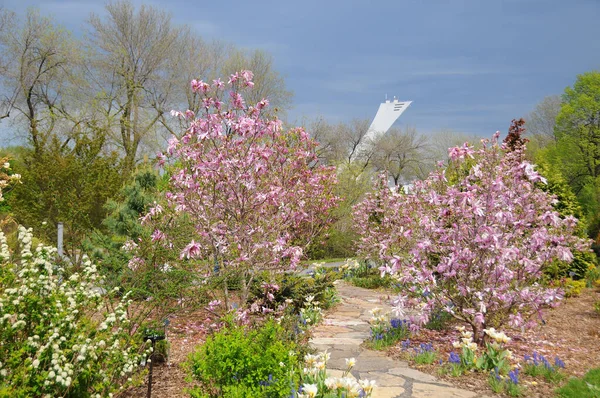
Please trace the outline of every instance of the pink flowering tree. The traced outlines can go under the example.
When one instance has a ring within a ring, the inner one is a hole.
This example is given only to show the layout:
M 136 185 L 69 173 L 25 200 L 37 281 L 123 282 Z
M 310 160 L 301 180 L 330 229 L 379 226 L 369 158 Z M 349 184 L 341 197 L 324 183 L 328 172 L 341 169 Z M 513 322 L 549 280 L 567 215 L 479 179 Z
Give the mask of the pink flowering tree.
M 246 303 L 250 285 L 259 271 L 279 272 L 292 269 L 298 265 L 305 247 L 332 221 L 331 210 L 338 200 L 333 191 L 336 180 L 334 168 L 318 166 L 315 151 L 316 144 L 302 128 L 283 130 L 281 121 L 267 116 L 265 110 L 269 104 L 266 98 L 254 105 L 246 104 L 242 96 L 242 91 L 253 89 L 252 72 L 242 71 L 231 76 L 228 83 L 216 80 L 211 84 L 195 80 L 191 82 L 193 92 L 202 98 L 203 105 L 200 115 L 189 111 L 171 113 L 187 125 L 183 136 L 171 138 L 166 154 L 159 154 L 159 161 L 170 166 L 171 179 L 164 208 L 156 205 L 142 220 L 145 224 L 157 219 L 184 219 L 194 227 L 184 247 L 180 247 L 180 261 L 195 262 L 208 273 L 216 269 L 225 280 L 224 287 L 226 301 L 228 280 L 231 276 L 242 279 L 242 305 Z M 151 239 L 164 245 L 172 238 L 167 230 L 156 229 Z
M 467 144 L 449 150 L 450 162 L 447 168 L 440 167 L 425 180 L 416 182 L 408 194 L 390 189 L 384 177 L 377 189 L 355 208 L 356 225 L 362 236 L 359 243 L 359 252 L 364 256 L 379 263 L 382 274 L 392 274 L 407 290 L 396 299 L 396 312 L 411 321 L 414 330 L 426 324 L 433 310 L 442 308 L 456 318 L 471 325 L 475 340 L 482 345 L 485 334 L 482 329 L 507 324 L 514 326 L 531 326 L 541 319 L 541 308 L 555 305 L 562 295 L 558 289 L 546 287 L 541 282 L 542 271 L 555 261 L 571 262 L 573 249 L 589 250 L 589 243 L 573 235 L 578 220 L 571 216 L 561 218 L 552 206 L 554 198 L 535 186 L 546 183 L 531 164 L 522 160 L 521 148 L 511 148 L 497 143 L 498 132 L 491 143 L 484 139 L 482 149 L 476 150 Z

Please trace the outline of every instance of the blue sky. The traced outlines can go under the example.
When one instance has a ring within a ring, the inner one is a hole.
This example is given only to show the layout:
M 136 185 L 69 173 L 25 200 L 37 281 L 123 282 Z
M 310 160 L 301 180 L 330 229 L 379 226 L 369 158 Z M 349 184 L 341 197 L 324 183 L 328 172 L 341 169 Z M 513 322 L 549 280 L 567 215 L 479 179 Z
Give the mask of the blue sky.
M 277 69 L 283 74 L 290 89 L 294 91 L 294 108 L 289 114 L 291 120 L 321 116 L 332 122 L 348 121 L 354 118 L 372 118 L 386 94 L 414 102 L 396 124 L 400 126 L 411 125 L 424 133 L 447 130 L 487 136 L 497 130 L 506 131 L 511 119 L 525 115 L 546 95 L 559 94 L 575 80 L 577 74 L 600 68 L 600 0 L 403 0 L 387 1 L 313 0 L 291 1 L 193 1 L 173 0 L 168 2 L 152 1 L 143 2 L 172 11 L 174 22 L 186 23 L 206 38 L 219 38 L 243 47 L 264 49 L 273 53 Z M 36 6 L 69 29 L 79 32 L 90 12 L 103 13 L 103 1 L 50 1 L 4 0 L 5 7 L 21 13 L 29 6 Z

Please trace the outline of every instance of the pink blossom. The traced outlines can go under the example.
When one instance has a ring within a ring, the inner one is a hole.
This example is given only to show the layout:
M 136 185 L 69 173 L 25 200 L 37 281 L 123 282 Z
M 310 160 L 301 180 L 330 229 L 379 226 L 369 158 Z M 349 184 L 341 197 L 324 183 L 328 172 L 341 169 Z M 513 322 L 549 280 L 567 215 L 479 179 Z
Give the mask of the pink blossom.
M 158 229 L 157 229 L 152 233 L 151 237 L 152 242 L 156 242 L 164 239 L 164 233 Z
M 561 218 L 553 207 L 554 198 L 537 187 L 535 183 L 544 181 L 531 164 L 522 161 L 522 155 L 516 151 L 504 153 L 498 144 L 496 135 L 491 141 L 485 141 L 482 149 L 475 150 L 468 144 L 448 150 L 453 163 L 449 167 L 436 170 L 425 180 L 415 181 L 409 194 L 399 195 L 389 189 L 385 175 L 378 180 L 374 192 L 356 207 L 354 214 L 356 230 L 361 236 L 358 244 L 360 255 L 380 263 L 382 273 L 390 273 L 389 264 L 393 260 L 400 266 L 392 267 L 391 272 L 404 284 L 411 299 L 402 301 L 401 312 L 417 311 L 423 319 L 435 308 L 451 308 L 454 316 L 472 325 L 500 327 L 503 322 L 530 326 L 532 316 L 544 306 L 552 306 L 560 300 L 560 294 L 540 284 L 542 272 L 556 261 L 569 262 L 573 260 L 572 249 L 589 250 L 590 242 L 574 236 L 577 220 L 572 217 Z M 471 159 L 468 173 L 456 167 L 467 158 Z M 481 327 L 477 327 L 475 339 L 482 342 Z M 402 261 L 394 260 L 399 253 L 404 253 Z M 495 315 L 486 319 L 485 313 Z
M 201 253 L 201 249 L 199 244 L 192 240 L 182 251 L 180 255 L 181 260 L 182 259 L 190 259 L 199 257 Z

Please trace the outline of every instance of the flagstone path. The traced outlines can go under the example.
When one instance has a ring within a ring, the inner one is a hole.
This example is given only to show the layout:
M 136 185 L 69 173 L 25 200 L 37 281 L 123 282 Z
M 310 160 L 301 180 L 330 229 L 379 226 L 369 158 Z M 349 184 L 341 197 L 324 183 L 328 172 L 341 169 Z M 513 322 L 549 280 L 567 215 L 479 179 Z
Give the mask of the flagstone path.
M 328 362 L 328 374 L 336 377 L 340 377 L 346 367 L 345 358 L 356 358 L 356 364 L 351 373 L 358 378 L 376 380 L 376 387 L 373 394 L 374 398 L 417 398 L 434 397 L 465 398 L 478 397 L 477 393 L 455 388 L 431 375 L 409 368 L 408 362 L 395 360 L 388 357 L 382 352 L 369 350 L 360 346 L 370 335 L 369 319 L 372 317 L 369 311 L 376 307 L 382 308 L 386 311 L 390 311 L 389 298 L 376 291 L 354 287 L 339 280 L 336 285 L 341 301 L 324 319 L 318 326 L 313 329 L 313 335 L 310 344 L 319 351 L 327 350 L 331 354 L 331 358 Z

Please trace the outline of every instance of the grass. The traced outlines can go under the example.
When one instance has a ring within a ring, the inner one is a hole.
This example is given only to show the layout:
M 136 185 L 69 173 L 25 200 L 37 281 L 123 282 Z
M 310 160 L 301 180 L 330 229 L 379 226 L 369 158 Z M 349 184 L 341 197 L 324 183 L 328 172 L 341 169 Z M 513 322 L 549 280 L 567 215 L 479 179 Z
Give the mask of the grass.
M 566 385 L 556 391 L 556 395 L 561 398 L 578 398 L 582 397 L 593 398 L 600 398 L 600 368 L 596 368 L 587 372 L 583 378 L 571 378 Z

